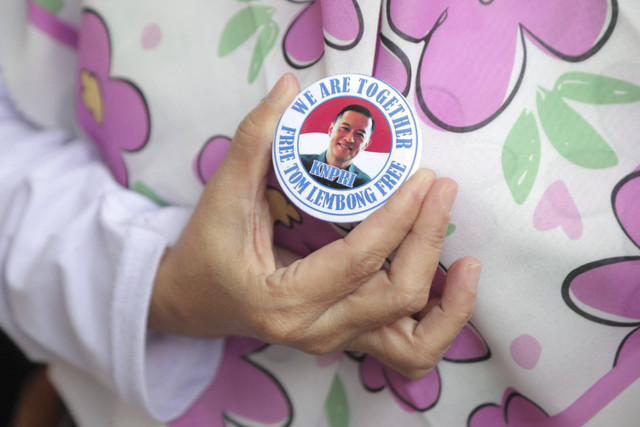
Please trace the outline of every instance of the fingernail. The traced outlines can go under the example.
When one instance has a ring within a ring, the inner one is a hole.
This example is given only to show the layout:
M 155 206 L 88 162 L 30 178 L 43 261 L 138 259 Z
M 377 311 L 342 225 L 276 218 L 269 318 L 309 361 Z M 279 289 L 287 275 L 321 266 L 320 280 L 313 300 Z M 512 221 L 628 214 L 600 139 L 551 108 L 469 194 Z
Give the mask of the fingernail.
M 482 266 L 479 262 L 475 264 L 472 264 L 466 267 L 467 285 L 469 289 L 475 293 L 477 292 L 478 285 L 482 268 Z
M 276 104 L 286 91 L 288 87 L 288 81 L 289 79 L 288 74 L 284 74 L 278 81 L 270 91 L 265 99 L 267 103 L 272 104 Z
M 458 186 L 454 184 L 444 189 L 442 197 L 443 208 L 446 213 L 450 214 L 453 205 L 457 194 Z

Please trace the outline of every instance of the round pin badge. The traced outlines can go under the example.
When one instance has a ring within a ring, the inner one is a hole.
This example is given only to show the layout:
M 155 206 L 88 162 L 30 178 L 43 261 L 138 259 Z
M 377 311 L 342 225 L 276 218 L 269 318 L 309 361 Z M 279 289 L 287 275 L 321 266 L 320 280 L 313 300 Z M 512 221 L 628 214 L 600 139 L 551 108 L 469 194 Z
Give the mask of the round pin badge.
M 402 94 L 385 82 L 367 75 L 353 74 L 340 74 L 321 79 L 301 91 L 283 114 L 278 124 L 274 139 L 272 156 L 276 176 L 284 192 L 295 205 L 307 213 L 322 220 L 339 223 L 359 222 L 384 204 L 390 197 L 415 171 L 420 163 L 421 143 L 420 131 L 414 111 Z

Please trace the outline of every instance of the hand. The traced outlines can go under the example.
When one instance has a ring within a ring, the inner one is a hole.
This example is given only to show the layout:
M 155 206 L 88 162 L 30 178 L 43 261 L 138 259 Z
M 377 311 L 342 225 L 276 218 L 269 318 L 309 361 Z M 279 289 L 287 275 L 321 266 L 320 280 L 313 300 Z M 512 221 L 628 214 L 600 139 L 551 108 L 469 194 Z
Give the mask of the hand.
M 438 263 L 457 187 L 451 179 L 437 179 L 432 171 L 418 170 L 387 202 L 346 236 L 285 267 L 278 265 L 273 246 L 273 225 L 265 193 L 271 158 L 271 139 L 280 116 L 300 89 L 294 75 L 285 74 L 264 101 L 245 118 L 238 128 L 224 162 L 206 186 L 191 219 L 176 245 L 167 251 L 158 270 L 150 306 L 149 329 L 201 337 L 236 335 L 256 337 L 264 341 L 293 347 L 312 354 L 324 354 L 338 350 L 351 350 L 369 353 L 410 378 L 426 375 L 443 355 L 459 331 L 472 315 L 481 265 L 473 258 L 460 259 L 450 267 L 442 298 L 428 304 L 429 288 Z M 396 254 L 389 270 L 381 270 L 384 261 L 396 249 Z M 417 320 L 411 315 L 421 312 Z

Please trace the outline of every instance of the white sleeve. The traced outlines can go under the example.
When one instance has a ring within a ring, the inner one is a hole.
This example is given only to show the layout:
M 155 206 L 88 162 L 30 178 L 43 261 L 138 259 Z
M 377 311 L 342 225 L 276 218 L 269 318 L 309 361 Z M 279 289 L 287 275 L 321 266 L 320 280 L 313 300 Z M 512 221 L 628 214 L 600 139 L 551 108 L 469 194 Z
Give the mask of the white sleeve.
M 146 332 L 147 313 L 155 272 L 166 247 L 174 242 L 191 214 L 191 209 L 175 207 L 161 208 L 143 196 L 119 186 L 102 163 L 92 144 L 59 131 L 37 129 L 26 122 L 14 109 L 0 79 L 0 325 L 31 358 L 38 361 L 64 361 L 88 373 L 129 403 L 145 409 L 157 419 L 166 420 L 179 416 L 211 381 L 221 358 L 223 340 L 201 340 Z

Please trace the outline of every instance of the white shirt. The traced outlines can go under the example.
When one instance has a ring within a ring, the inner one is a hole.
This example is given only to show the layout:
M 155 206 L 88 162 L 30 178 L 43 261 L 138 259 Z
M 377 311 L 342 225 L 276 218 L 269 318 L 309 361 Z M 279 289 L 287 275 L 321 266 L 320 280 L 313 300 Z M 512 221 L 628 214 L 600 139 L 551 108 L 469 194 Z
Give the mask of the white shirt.
M 132 405 L 142 408 L 161 420 L 173 419 L 185 409 L 210 381 L 216 370 L 222 347 L 222 340 L 199 340 L 146 332 L 147 312 L 156 269 L 166 247 L 175 241 L 190 215 L 191 209 L 176 207 L 159 207 L 147 198 L 118 185 L 100 159 L 93 145 L 64 131 L 40 129 L 28 123 L 14 108 L 0 80 L 0 256 L 2 268 L 0 278 L 0 325 L 34 361 L 53 364 L 54 376 L 62 393 L 83 396 L 77 388 L 96 379 L 101 387 L 96 387 L 103 405 L 115 397 L 107 391 L 114 391 Z M 64 381 L 65 375 L 54 375 L 61 370 L 75 375 L 77 381 Z M 81 419 L 82 410 L 90 410 L 90 406 L 80 404 L 73 408 Z M 108 411 L 102 419 L 109 425 Z

